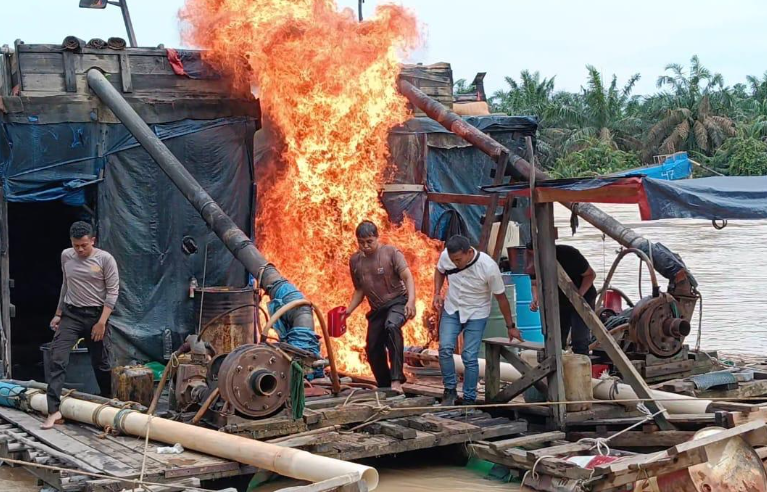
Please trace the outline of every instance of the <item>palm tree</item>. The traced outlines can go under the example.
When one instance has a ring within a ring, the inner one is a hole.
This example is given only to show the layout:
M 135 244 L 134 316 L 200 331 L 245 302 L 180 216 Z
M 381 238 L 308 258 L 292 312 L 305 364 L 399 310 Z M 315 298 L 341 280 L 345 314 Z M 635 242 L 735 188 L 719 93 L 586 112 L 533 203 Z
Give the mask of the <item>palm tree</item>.
M 719 115 L 718 110 L 732 104 L 731 93 L 725 90 L 722 74 L 712 73 L 700 63 L 699 59 L 696 55 L 691 58 L 689 76 L 680 64 L 670 64 L 666 66 L 666 71 L 671 73 L 659 76 L 657 83 L 659 89 L 666 89 L 666 92 L 656 95 L 651 102 L 656 109 L 656 116 L 661 119 L 649 129 L 644 146 L 644 156 L 647 160 L 655 152 L 662 154 L 670 154 L 680 150 L 695 151 L 710 155 L 730 137 L 735 135 L 735 123 L 728 117 Z
M 632 75 L 622 89 L 618 87 L 617 78 L 614 74 L 608 87 L 605 85 L 601 73 L 593 66 L 587 64 L 588 76 L 587 83 L 579 96 L 570 99 L 568 111 L 560 111 L 566 119 L 567 125 L 572 131 L 564 143 L 566 149 L 577 150 L 595 139 L 615 149 L 628 150 L 638 150 L 642 143 L 634 136 L 641 132 L 641 119 L 630 109 L 638 104 L 638 97 L 631 94 L 635 85 L 640 78 L 639 73 Z
M 521 115 L 534 116 L 538 119 L 539 129 L 537 143 L 539 158 L 544 167 L 549 167 L 561 153 L 561 141 L 565 136 L 560 128 L 566 106 L 562 99 L 569 94 L 555 92 L 555 77 L 547 78 L 542 78 L 538 71 L 534 72 L 522 70 L 518 81 L 508 76 L 504 78 L 509 89 L 496 91 L 490 99 L 492 110 L 512 115 Z
M 495 111 L 516 115 L 531 115 L 536 116 L 543 121 L 550 113 L 555 81 L 555 77 L 543 79 L 538 71 L 533 73 L 524 69 L 520 74 L 519 82 L 508 76 L 504 78 L 509 89 L 496 91 L 491 98 L 491 103 Z
M 454 82 L 453 90 L 454 94 L 472 94 L 476 92 L 476 87 L 472 84 L 467 83 L 466 79 L 459 79 Z
M 767 99 L 767 70 L 761 78 L 754 76 L 747 76 L 746 79 L 748 83 L 748 87 L 751 91 L 751 96 L 761 102 L 766 101 Z

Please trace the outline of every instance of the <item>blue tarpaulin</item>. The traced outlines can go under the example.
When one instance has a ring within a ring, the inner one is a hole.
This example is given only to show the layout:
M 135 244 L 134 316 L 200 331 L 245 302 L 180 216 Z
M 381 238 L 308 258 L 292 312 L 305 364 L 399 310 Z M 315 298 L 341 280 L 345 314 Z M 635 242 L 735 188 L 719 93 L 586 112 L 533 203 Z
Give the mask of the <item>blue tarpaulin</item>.
M 654 179 L 677 180 L 690 178 L 692 174 L 692 164 L 686 152 L 680 152 L 669 156 L 661 163 L 656 165 L 651 165 L 611 174 L 616 176 L 642 175 Z

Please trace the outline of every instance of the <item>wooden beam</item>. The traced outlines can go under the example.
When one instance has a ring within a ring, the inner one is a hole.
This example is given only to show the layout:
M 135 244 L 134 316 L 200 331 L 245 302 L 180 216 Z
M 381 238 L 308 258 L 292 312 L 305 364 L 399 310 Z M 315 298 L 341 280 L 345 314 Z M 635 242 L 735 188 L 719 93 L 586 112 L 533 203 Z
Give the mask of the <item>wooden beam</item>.
M 575 202 L 584 203 L 588 202 L 607 203 L 634 203 L 638 195 L 637 186 L 607 186 L 587 191 L 564 190 L 562 189 L 541 187 L 535 190 L 535 203 L 558 202 Z
M 69 51 L 63 51 L 64 69 L 64 76 L 65 88 L 66 92 L 77 92 L 77 88 L 75 68 L 75 59 L 76 55 Z
M 3 189 L 0 185 L 0 316 L 2 335 L 0 342 L 2 350 L 2 365 L 0 368 L 0 376 L 7 378 L 12 377 L 11 330 L 10 273 L 9 250 L 9 235 L 8 212 L 7 202 L 5 198 Z
M 602 348 L 608 355 L 623 377 L 641 399 L 653 399 L 651 391 L 647 384 L 615 340 L 610 334 L 594 311 L 584 298 L 579 294 L 577 289 L 561 265 L 555 261 L 558 277 L 559 288 L 564 292 L 576 311 L 590 329 L 599 342 Z M 661 430 L 675 430 L 674 426 L 668 421 L 664 413 L 660 413 L 654 418 Z M 644 404 L 651 412 L 656 413 L 664 407 L 652 400 Z
M 724 430 L 715 434 L 692 441 L 684 442 L 666 450 L 670 456 L 675 456 L 700 448 L 737 436 L 741 437 L 749 444 L 755 447 L 767 445 L 767 428 L 763 420 L 756 420 L 730 429 Z
M 421 184 L 410 184 L 392 183 L 383 185 L 381 192 L 385 193 L 413 192 L 425 192 L 425 186 Z
M 609 444 L 611 447 L 622 448 L 672 447 L 685 442 L 691 440 L 696 432 L 694 431 L 658 431 L 654 432 L 630 431 L 610 439 Z M 611 436 L 614 432 L 603 433 L 597 432 L 567 432 L 568 439 L 574 441 L 585 439 L 607 438 Z
M 500 368 L 501 346 L 493 344 L 485 344 L 485 401 L 495 401 L 497 396 L 500 392 Z
M 487 219 L 495 217 L 500 198 L 498 194 L 492 194 L 485 215 L 486 219 L 483 224 L 482 227 L 479 240 L 479 250 L 487 253 L 487 249 L 493 222 L 495 221 Z M 496 175 L 494 179 L 494 184 L 498 185 L 502 184 L 505 176 L 505 172 L 508 161 L 509 155 L 507 151 L 503 151 L 499 156 L 497 160 Z
M 555 357 L 550 357 L 536 367 L 523 374 L 521 378 L 506 386 L 496 395 L 494 399 L 489 401 L 498 402 L 507 402 L 523 392 L 528 388 L 532 386 L 538 381 L 546 377 L 553 372 L 556 362 Z M 489 400 L 486 395 L 486 400 Z
M 515 353 L 506 347 L 501 346 L 501 356 L 510 364 L 522 374 L 525 374 L 533 368 L 522 359 Z M 539 381 L 533 384 L 544 395 L 548 393 L 548 387 L 545 382 L 539 380 Z
M 551 432 L 522 436 L 489 443 L 490 448 L 495 451 L 501 452 L 507 449 L 517 447 L 522 447 L 541 444 L 566 438 L 566 434 L 559 431 L 553 431 Z
M 427 192 L 427 199 L 432 202 L 437 203 L 462 204 L 467 205 L 489 206 L 492 196 L 491 194 L 485 195 L 463 194 L 452 193 Z M 506 197 L 500 197 L 497 205 L 502 206 L 506 204 Z
M 555 359 L 554 370 L 548 376 L 548 401 L 566 402 L 564 388 L 562 358 L 562 345 L 559 315 L 559 301 L 557 283 L 555 233 L 553 207 L 551 203 L 533 205 L 535 218 L 535 228 L 534 245 L 536 273 L 538 289 L 539 308 L 542 314 L 542 322 L 545 339 L 545 357 Z M 561 404 L 552 407 L 553 426 L 560 430 L 564 428 L 565 422 L 565 405 Z
M 512 208 L 514 201 L 511 193 L 507 193 L 506 198 L 506 202 L 503 207 L 503 213 L 502 217 L 495 240 L 492 257 L 495 262 L 499 261 L 504 246 Z
M 121 78 L 122 86 L 122 92 L 127 93 L 133 92 L 132 76 L 131 72 L 129 56 L 127 53 L 122 53 L 119 55 L 120 69 Z

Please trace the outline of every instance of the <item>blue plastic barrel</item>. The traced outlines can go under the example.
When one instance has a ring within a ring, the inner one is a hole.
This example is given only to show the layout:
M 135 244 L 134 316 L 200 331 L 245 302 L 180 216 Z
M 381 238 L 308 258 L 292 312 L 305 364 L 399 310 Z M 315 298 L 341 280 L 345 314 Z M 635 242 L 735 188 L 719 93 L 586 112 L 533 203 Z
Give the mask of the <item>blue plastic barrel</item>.
M 539 312 L 534 312 L 529 309 L 532 299 L 531 280 L 529 275 L 521 274 L 512 274 L 511 276 L 515 286 L 516 296 L 516 323 L 521 332 L 523 338 L 527 341 L 543 343 L 544 340 L 541 329 L 541 321 Z

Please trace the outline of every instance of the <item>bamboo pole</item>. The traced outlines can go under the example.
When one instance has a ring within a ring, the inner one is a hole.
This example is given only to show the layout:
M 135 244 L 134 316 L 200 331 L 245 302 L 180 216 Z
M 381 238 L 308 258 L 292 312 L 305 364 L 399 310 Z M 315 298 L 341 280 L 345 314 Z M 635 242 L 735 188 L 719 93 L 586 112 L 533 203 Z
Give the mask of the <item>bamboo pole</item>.
M 355 474 L 365 481 L 370 491 L 378 486 L 378 472 L 373 468 L 358 464 L 315 455 L 308 452 L 276 445 L 156 417 L 152 417 L 132 410 L 122 410 L 69 397 L 63 400 L 60 410 L 66 419 L 99 426 L 103 428 L 111 427 L 133 436 L 146 437 L 148 432 L 151 439 L 172 445 L 178 442 L 185 448 L 264 469 L 292 478 L 314 482 L 319 482 L 347 474 Z M 31 409 L 47 414 L 47 404 L 45 394 L 37 393 L 27 395 Z

